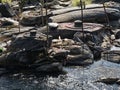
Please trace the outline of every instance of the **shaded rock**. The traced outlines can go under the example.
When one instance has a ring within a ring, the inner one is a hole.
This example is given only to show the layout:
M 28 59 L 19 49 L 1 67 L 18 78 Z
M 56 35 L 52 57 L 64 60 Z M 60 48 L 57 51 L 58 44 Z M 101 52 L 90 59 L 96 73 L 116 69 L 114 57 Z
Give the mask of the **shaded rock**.
M 49 8 L 53 9 L 57 9 L 60 8 L 59 9 L 71 6 L 72 3 L 71 0 L 66 0 L 68 1 L 64 0 L 60 1 L 62 0 L 53 0 L 49 2 L 47 0 L 47 3 L 46 3 Z M 58 7 L 56 7 L 57 5 Z
M 96 82 L 100 82 L 108 84 L 114 84 L 120 79 L 118 78 L 102 78 Z
M 74 35 L 74 39 L 78 41 L 81 40 L 86 44 L 88 45 L 88 46 L 91 50 L 94 56 L 95 61 L 96 59 L 100 59 L 101 57 L 101 53 L 104 51 L 103 44 L 106 45 L 106 43 L 103 43 L 105 37 L 108 37 L 110 34 L 110 30 L 104 29 L 103 29 L 102 25 L 96 24 L 93 23 L 93 27 L 92 27 L 91 23 L 92 24 L 91 22 L 90 26 L 91 25 L 91 29 L 89 25 L 89 28 L 85 28 L 84 31 L 84 33 L 81 31 L 75 33 Z
M 11 44 L 8 48 L 8 51 L 13 52 L 23 50 L 31 50 L 32 48 L 32 50 L 41 48 L 42 47 L 46 47 L 47 43 L 46 39 L 47 41 L 46 35 L 42 34 L 43 33 L 39 34 L 34 35 L 36 36 L 31 36 L 30 32 L 27 33 L 17 37 L 16 38 Z M 52 41 L 48 41 L 50 42 Z M 50 43 L 49 44 L 50 47 Z
M 93 61 L 93 56 L 89 48 L 84 44 L 84 45 L 80 43 L 82 42 L 77 42 L 71 39 L 58 39 L 57 41 L 57 38 L 55 42 L 55 40 L 53 40 L 52 45 L 53 52 L 54 54 L 51 53 L 51 56 L 58 61 L 60 61 L 67 65 L 87 65 L 92 63 Z
M 116 39 L 113 43 L 113 45 L 117 46 L 115 47 L 120 47 L 120 39 Z
M 69 51 L 64 49 L 55 48 L 53 48 L 49 50 L 53 50 L 50 52 L 50 57 L 57 60 L 58 61 L 64 61 L 67 57 Z
M 111 0 L 103 0 L 105 1 L 97 0 L 93 0 L 93 3 L 102 3 L 111 1 Z M 116 2 L 120 3 L 120 1 L 118 0 L 112 0 L 112 1 Z
M 120 51 L 118 50 L 113 50 L 109 51 L 103 52 L 102 57 L 105 61 L 106 60 L 116 63 L 120 63 Z
M 119 85 L 120 85 L 120 78 L 116 83 Z
M 35 11 L 25 11 L 22 13 L 20 23 L 23 25 L 27 26 L 31 26 L 38 25 L 45 24 L 46 16 L 45 15 L 45 11 L 43 8 L 43 12 L 39 10 Z
M 86 44 L 88 45 L 94 56 L 94 59 L 97 60 L 101 59 L 101 55 L 103 51 L 105 51 L 101 46 L 91 45 L 90 43 Z
M 19 25 L 19 22 L 14 20 L 10 18 L 2 18 L 4 17 L 0 18 L 1 26 L 4 27 L 9 26 L 7 27 L 14 26 L 15 27 Z
M 49 72 L 47 73 L 54 72 L 59 72 L 63 70 L 62 65 L 62 64 L 55 62 L 57 63 L 51 63 L 40 66 L 37 68 L 36 67 L 36 71 L 43 72 Z
M 15 15 L 15 14 L 12 9 L 9 5 L 10 4 L 5 3 L 5 4 L 0 3 L 0 13 L 1 13 L 3 17 L 11 17 Z
M 66 64 L 69 65 L 88 65 L 93 63 L 93 62 L 90 58 L 92 57 L 88 54 L 84 54 L 84 52 L 82 53 L 85 55 L 68 55 L 67 58 Z
M 116 32 L 115 37 L 116 39 L 120 39 L 120 30 Z
M 86 26 L 84 28 L 84 33 L 83 32 L 81 29 L 75 29 L 79 31 L 75 33 L 74 36 L 75 37 L 80 39 L 85 43 L 92 42 L 96 44 L 98 44 L 102 43 L 103 39 L 106 35 L 110 33 L 110 31 L 102 28 L 104 27 L 104 26 L 100 24 L 92 23 L 86 23 Z M 84 35 L 83 37 L 83 33 Z
M 105 5 L 108 7 L 115 8 L 120 10 L 120 1 L 119 3 L 114 1 L 115 0 L 111 1 L 105 2 Z

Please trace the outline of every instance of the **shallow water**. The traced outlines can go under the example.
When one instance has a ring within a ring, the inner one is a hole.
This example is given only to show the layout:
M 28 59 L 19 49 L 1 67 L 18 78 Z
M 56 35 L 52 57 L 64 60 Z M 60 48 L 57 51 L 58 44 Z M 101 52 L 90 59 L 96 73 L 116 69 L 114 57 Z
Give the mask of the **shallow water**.
M 107 85 L 103 83 L 95 83 L 96 80 L 101 77 L 116 77 L 120 78 L 120 69 L 119 71 L 120 66 L 119 64 L 115 64 L 107 61 L 101 60 L 96 62 L 92 65 L 87 67 L 81 68 L 83 67 L 65 67 L 64 70 L 68 73 L 55 76 L 47 75 L 43 77 L 41 73 L 34 75 L 30 73 L 25 74 L 21 73 L 17 73 L 4 75 L 0 77 L 0 90 L 120 90 L 120 86 L 116 85 L 118 84 L 111 85 Z M 112 71 L 113 69 L 113 73 Z
M 110 50 L 115 50 L 119 51 L 120 49 L 120 47 L 112 46 Z

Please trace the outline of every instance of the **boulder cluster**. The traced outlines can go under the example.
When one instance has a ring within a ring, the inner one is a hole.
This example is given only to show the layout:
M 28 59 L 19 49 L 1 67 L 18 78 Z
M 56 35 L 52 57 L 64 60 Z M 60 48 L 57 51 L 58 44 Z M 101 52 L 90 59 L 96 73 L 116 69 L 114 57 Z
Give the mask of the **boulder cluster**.
M 86 5 L 83 10 L 79 7 L 72 7 L 71 0 L 49 0 L 45 1 L 39 0 L 31 1 L 33 0 L 28 0 L 25 2 L 19 2 L 14 0 L 12 4 L 4 3 L 0 3 L 0 41 L 0 66 L 12 70 L 15 68 L 18 69 L 30 69 L 34 71 L 45 72 L 58 72 L 62 71 L 62 66 L 86 66 L 92 64 L 97 60 L 103 59 L 112 62 L 120 64 L 120 3 L 116 2 L 107 2 L 103 5 L 104 4 L 98 4 Z M 106 78 L 96 81 L 99 82 L 107 82 Z M 120 79 L 115 80 L 116 83 Z M 112 78 L 111 81 L 115 81 Z M 80 12 L 83 11 L 83 14 Z M 116 4 L 114 5 L 110 3 Z

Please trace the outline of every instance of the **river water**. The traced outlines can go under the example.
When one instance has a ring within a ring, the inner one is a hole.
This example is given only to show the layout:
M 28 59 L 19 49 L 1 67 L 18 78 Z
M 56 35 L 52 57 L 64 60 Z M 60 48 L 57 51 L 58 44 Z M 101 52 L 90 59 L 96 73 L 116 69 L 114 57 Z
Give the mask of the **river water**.
M 96 80 L 101 77 L 110 77 L 108 76 L 116 77 L 120 77 L 120 69 L 119 71 L 120 65 L 118 64 L 112 63 L 102 60 L 96 62 L 92 65 L 87 67 L 81 68 L 83 67 L 66 67 L 63 69 L 67 72 L 66 73 L 54 76 L 48 75 L 43 76 L 43 73 L 41 73 L 34 75 L 30 73 L 23 73 L 25 74 L 18 72 L 20 73 L 8 74 L 4 75 L 0 77 L 0 90 L 120 90 L 120 86 L 116 84 L 112 85 L 107 85 L 103 83 L 95 83 L 95 79 Z M 112 72 L 110 71 L 114 70 L 116 71 Z M 112 73 L 114 75 L 111 75 Z M 106 71 L 107 69 L 107 73 Z M 109 73 L 111 72 L 111 74 Z
M 44 73 L 34 74 L 28 71 L 21 72 L 17 72 L 4 74 L 0 77 L 0 90 L 120 90 L 120 86 L 116 84 L 109 85 L 99 82 L 95 82 L 100 78 L 104 77 L 109 78 L 120 78 L 120 64 L 118 64 L 106 61 L 107 60 L 98 60 L 100 61 L 95 61 L 92 65 L 85 67 L 76 66 L 68 67 L 64 67 L 64 73 L 58 74 L 55 73 L 50 75 L 45 75 Z M 115 50 L 116 48 L 117 47 L 112 47 L 111 50 Z

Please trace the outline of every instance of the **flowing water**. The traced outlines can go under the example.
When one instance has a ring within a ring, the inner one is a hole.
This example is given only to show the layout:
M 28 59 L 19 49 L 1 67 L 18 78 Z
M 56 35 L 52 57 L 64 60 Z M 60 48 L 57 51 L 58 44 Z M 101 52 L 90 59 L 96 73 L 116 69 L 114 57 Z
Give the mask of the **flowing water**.
M 81 68 L 83 67 L 65 67 L 64 70 L 68 73 L 64 74 L 61 74 L 57 76 L 55 76 L 47 75 L 43 77 L 41 73 L 35 75 L 28 73 L 30 74 L 21 73 L 7 74 L 0 77 L 0 90 L 120 90 L 120 88 L 117 84 L 111 85 L 107 85 L 103 83 L 97 83 L 95 82 L 98 78 L 103 77 L 120 77 L 120 69 L 119 71 L 120 65 L 118 64 L 116 64 L 102 60 L 96 62 L 92 65 L 87 67 Z

